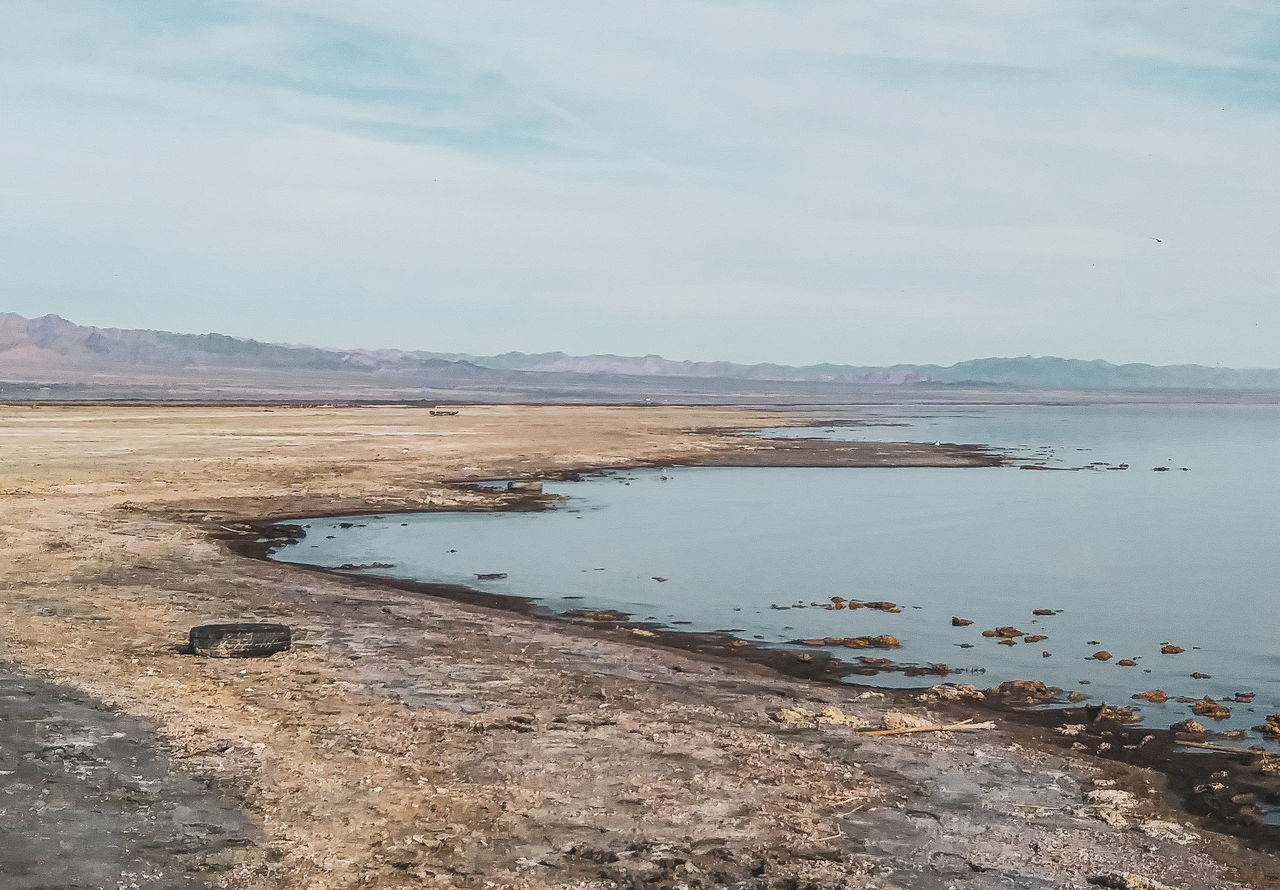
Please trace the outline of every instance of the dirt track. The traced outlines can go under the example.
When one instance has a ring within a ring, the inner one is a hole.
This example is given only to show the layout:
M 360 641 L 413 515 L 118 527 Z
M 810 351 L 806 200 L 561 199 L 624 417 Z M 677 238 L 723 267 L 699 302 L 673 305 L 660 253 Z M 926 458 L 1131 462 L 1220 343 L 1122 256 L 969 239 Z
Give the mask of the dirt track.
M 1 680 L 30 688 L 29 702 L 0 714 L 0 831 L 17 836 L 43 831 L 44 846 L 0 844 L 0 886 L 116 886 L 114 875 L 165 874 L 143 886 L 310 887 L 712 887 L 1083 888 L 1088 877 L 1111 871 L 1138 872 L 1178 887 L 1264 887 L 1279 879 L 1276 862 L 1170 822 L 1154 776 L 1014 743 L 1004 732 L 857 739 L 846 726 L 794 727 L 773 719 L 783 706 L 835 706 L 874 722 L 888 704 L 876 694 L 786 680 L 765 670 L 627 642 L 616 634 L 558 625 L 237 557 L 220 540 L 246 518 L 326 512 L 481 506 L 484 498 L 443 481 L 660 461 L 770 463 L 769 446 L 703 430 L 777 425 L 777 416 L 724 409 L 500 407 L 463 408 L 457 417 L 431 417 L 422 409 L 0 407 Z M 196 659 L 177 650 L 191 624 L 236 619 L 282 620 L 296 629 L 296 649 L 264 660 Z M 835 465 L 982 462 L 971 453 L 875 446 L 829 458 Z M 1136 793 L 1139 804 L 1115 827 L 1083 796 L 1114 781 Z M 52 862 L 58 838 L 45 830 L 55 820 L 80 839 L 72 857 Z M 959 705 L 921 704 L 938 713 L 965 716 Z M 127 789 L 105 808 L 100 795 L 113 786 Z

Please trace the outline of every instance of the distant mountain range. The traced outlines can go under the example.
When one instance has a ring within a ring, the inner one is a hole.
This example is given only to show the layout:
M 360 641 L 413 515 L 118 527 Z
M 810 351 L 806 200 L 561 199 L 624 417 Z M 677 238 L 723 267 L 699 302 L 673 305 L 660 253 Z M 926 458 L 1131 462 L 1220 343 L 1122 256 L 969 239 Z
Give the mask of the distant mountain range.
M 984 358 L 947 366 L 906 364 L 882 367 L 823 364 L 803 366 L 674 361 L 654 355 L 636 357 L 609 355 L 573 356 L 558 352 L 533 354 L 509 353 L 492 356 L 395 350 L 344 350 L 267 343 L 217 334 L 190 334 L 81 326 L 53 314 L 31 320 L 12 313 L 0 313 L 0 380 L 64 380 L 70 375 L 100 372 L 181 370 L 185 375 L 205 369 L 270 372 L 319 373 L 362 379 L 397 375 L 429 380 L 499 384 L 530 379 L 666 378 L 753 382 L 805 382 L 881 388 L 918 385 L 1086 390 L 1280 390 L 1280 369 L 1235 369 L 1188 365 L 1160 366 L 1044 357 Z
M 1115 364 L 1100 360 L 1085 360 L 1048 357 L 986 358 L 960 362 L 950 366 L 906 364 L 887 366 L 858 366 L 823 363 L 803 366 L 675 361 L 652 355 L 637 357 L 609 355 L 574 356 L 555 352 L 535 354 L 509 353 L 493 356 L 476 356 L 451 353 L 415 353 L 435 358 L 463 361 L 488 368 L 529 371 L 746 380 L 831 382 L 881 386 L 917 384 L 972 385 L 1067 389 L 1280 389 L 1280 369 L 1236 369 L 1189 365 L 1158 366 L 1138 363 Z

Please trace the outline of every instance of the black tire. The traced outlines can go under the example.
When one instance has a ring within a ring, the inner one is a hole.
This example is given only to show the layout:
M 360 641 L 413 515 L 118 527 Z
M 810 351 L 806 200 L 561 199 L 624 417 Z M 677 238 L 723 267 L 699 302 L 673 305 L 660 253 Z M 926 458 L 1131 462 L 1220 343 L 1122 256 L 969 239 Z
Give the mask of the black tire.
M 190 630 L 189 643 L 192 653 L 212 657 L 261 657 L 287 650 L 291 647 L 291 632 L 288 626 L 272 623 L 227 623 L 196 626 Z

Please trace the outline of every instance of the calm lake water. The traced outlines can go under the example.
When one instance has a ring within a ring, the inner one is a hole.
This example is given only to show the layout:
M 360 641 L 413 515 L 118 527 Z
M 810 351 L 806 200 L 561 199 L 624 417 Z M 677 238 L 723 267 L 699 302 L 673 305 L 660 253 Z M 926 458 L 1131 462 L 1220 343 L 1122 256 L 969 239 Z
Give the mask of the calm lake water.
M 987 443 L 1027 463 L 1064 468 L 1127 464 L 1128 470 L 1031 471 L 1018 468 L 906 469 L 681 468 L 622 472 L 547 486 L 568 499 L 562 509 L 536 514 L 426 514 L 307 520 L 307 538 L 276 553 L 276 559 L 325 566 L 379 562 L 395 564 L 376 573 L 529 597 L 548 610 L 613 609 L 674 630 L 727 630 L 763 646 L 810 638 L 892 634 L 903 641 L 896 651 L 826 649 L 840 659 L 884 655 L 902 663 L 945 663 L 962 672 L 945 680 L 987 686 L 1009 679 L 1034 678 L 1116 704 L 1143 690 L 1162 688 L 1171 695 L 1228 697 L 1238 692 L 1257 692 L 1254 705 L 1228 703 L 1234 715 L 1211 728 L 1249 728 L 1280 708 L 1280 653 L 1276 605 L 1280 566 L 1280 406 L 1004 407 L 901 411 L 870 418 L 874 424 L 770 432 L 833 438 Z M 1147 725 L 1162 726 L 1191 716 L 1189 704 L 1142 705 Z M 898 603 L 902 613 L 824 609 L 831 597 Z M 1049 639 L 1006 647 L 979 633 L 1005 624 Z M 943 681 L 883 674 L 856 681 L 901 686 Z M 1183 655 L 1160 654 L 1166 641 L 1185 648 Z M 1109 663 L 1087 658 L 1101 648 L 1115 654 Z M 503 580 L 477 581 L 477 573 L 507 572 Z M 952 616 L 974 619 L 972 627 L 951 627 Z M 1054 616 L 1033 617 L 1032 609 L 1063 610 Z

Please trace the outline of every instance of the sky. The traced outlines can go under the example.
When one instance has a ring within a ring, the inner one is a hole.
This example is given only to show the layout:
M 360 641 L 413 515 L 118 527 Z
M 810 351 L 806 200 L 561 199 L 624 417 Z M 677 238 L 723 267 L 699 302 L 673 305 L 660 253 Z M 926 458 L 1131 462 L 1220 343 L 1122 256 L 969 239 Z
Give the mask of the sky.
M 224 333 L 278 342 L 470 352 L 658 353 L 671 358 L 875 365 L 1025 354 L 1249 367 L 1280 367 L 1280 3 L 1221 0 L 946 0 L 718 0 L 430 2 L 426 0 L 8 0 L 0 6 L 0 311 L 59 314 L 81 324 Z

